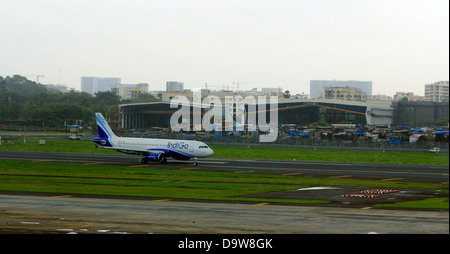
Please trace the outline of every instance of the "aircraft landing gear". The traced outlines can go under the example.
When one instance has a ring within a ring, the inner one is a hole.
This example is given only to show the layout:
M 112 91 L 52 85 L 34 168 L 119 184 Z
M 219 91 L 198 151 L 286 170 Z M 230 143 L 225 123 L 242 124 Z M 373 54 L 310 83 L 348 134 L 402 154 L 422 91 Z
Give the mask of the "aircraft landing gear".
M 166 159 L 165 155 L 162 156 L 164 156 L 162 160 L 159 162 L 162 164 L 166 164 L 167 162 L 167 157 Z
M 148 161 L 145 157 L 141 159 L 141 163 L 144 164 L 148 164 Z
M 194 161 L 193 166 L 198 166 L 198 164 L 197 157 L 194 157 Z

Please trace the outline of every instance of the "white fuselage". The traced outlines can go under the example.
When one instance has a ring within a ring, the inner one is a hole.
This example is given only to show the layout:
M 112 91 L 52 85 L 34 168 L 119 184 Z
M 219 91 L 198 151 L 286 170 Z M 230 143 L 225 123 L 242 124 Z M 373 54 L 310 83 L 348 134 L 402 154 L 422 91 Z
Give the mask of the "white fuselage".
M 205 143 L 197 141 L 183 140 L 156 139 L 144 138 L 129 138 L 117 137 L 110 139 L 113 147 L 123 148 L 131 151 L 136 150 L 147 150 L 151 153 L 163 152 L 167 157 L 173 157 L 179 154 L 192 158 L 197 157 L 197 158 L 208 157 L 214 154 L 214 153 Z

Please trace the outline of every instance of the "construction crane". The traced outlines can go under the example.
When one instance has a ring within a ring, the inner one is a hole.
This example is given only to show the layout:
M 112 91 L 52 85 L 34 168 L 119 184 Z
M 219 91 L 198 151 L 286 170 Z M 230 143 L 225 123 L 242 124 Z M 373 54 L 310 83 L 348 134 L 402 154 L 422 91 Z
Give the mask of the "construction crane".
M 30 77 L 31 76 L 36 77 L 36 82 L 39 83 L 39 78 L 44 77 L 46 77 L 44 75 L 36 74 L 23 74 L 23 76 Z
M 46 77 L 43 75 L 36 75 L 37 83 L 39 83 L 39 78 L 42 77 Z
M 235 92 L 239 92 L 240 90 L 240 85 L 243 84 L 251 84 L 253 83 L 260 84 L 265 82 L 247 82 L 235 81 L 237 82 L 232 82 L 231 89 L 233 89 L 236 85 L 236 89 Z M 207 90 L 213 88 L 211 87 L 217 88 L 221 87 L 223 91 L 231 91 L 230 89 L 230 85 L 226 84 L 224 84 L 221 86 L 217 86 L 211 85 L 207 83 L 205 83 L 205 89 Z
M 250 82 L 243 82 L 238 81 L 234 82 L 231 84 L 236 85 L 236 90 L 239 91 L 240 87 L 239 88 L 240 84 L 245 84 L 243 83 L 248 84 L 254 83 L 259 84 L 264 83 L 262 82 L 254 82 L 256 81 Z

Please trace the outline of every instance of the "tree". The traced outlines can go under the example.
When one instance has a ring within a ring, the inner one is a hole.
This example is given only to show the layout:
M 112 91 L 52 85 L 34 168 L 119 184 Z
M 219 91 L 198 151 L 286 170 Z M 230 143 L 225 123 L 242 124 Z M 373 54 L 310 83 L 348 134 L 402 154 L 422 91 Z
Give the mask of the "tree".
M 323 126 L 330 126 L 330 124 L 324 119 L 322 119 L 318 121 L 311 124 L 312 127 Z
M 290 98 L 291 96 L 289 89 L 288 91 L 287 89 L 284 93 L 284 98 Z
M 152 102 L 156 102 L 161 101 L 160 99 L 156 97 L 151 94 L 147 93 L 142 93 L 134 100 L 122 100 L 122 103 L 141 103 Z

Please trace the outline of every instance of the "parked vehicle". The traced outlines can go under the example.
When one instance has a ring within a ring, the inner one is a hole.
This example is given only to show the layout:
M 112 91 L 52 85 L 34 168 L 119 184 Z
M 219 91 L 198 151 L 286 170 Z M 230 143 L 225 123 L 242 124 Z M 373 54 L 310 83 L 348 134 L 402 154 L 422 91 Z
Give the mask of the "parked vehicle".
M 428 151 L 434 153 L 439 153 L 440 150 L 439 147 L 435 147 L 431 149 Z

